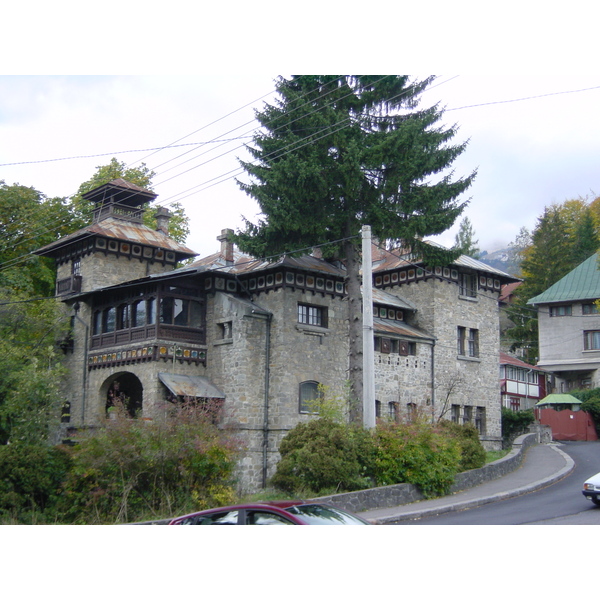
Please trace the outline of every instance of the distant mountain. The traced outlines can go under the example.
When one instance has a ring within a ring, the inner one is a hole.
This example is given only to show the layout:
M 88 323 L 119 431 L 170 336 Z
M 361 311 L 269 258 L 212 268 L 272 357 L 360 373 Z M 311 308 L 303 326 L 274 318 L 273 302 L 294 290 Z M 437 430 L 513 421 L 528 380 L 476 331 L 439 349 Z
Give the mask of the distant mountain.
M 518 277 L 520 276 L 520 262 L 515 258 L 512 248 L 503 248 L 490 253 L 483 251 L 477 259 L 490 266 L 503 271 L 511 275 Z

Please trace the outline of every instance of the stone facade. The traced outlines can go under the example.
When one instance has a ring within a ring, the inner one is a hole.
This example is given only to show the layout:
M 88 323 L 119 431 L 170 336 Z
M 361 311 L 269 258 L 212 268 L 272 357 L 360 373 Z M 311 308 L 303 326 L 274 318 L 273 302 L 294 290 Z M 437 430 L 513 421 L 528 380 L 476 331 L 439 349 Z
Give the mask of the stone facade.
M 345 397 L 348 364 L 348 303 L 345 290 L 345 270 L 314 256 L 286 257 L 269 264 L 238 253 L 228 241 L 229 230 L 222 231 L 220 252 L 176 270 L 169 259 L 189 256 L 191 251 L 132 222 L 124 229 L 109 222 L 115 214 L 110 210 L 95 230 L 87 230 L 84 244 L 72 247 L 77 234 L 40 252 L 58 259 L 58 280 L 67 280 L 76 272 L 81 279 L 79 287 L 64 285 L 63 301 L 66 313 L 72 316 L 71 348 L 66 353 L 65 399 L 70 405 L 70 423 L 65 427 L 78 428 L 102 424 L 115 395 L 126 398 L 132 415 L 157 419 L 168 404 L 184 394 L 209 399 L 223 399 L 221 423 L 236 430 L 246 449 L 238 468 L 240 487 L 247 492 L 263 486 L 274 472 L 281 440 L 296 424 L 316 418 L 309 401 L 325 389 L 328 397 Z M 499 334 L 497 301 L 501 285 L 512 278 L 472 259 L 457 261 L 451 268 L 430 272 L 393 253 L 374 256 L 375 368 L 377 410 L 379 418 L 406 418 L 414 410 L 433 419 L 444 418 L 475 422 L 486 446 L 499 449 L 501 443 L 498 374 Z M 105 245 L 118 230 L 130 237 L 119 239 L 116 252 Z M 182 392 L 175 380 L 184 376 L 193 391 Z M 464 274 L 469 275 L 470 286 L 465 293 Z M 137 243 L 141 248 L 134 257 L 132 248 Z

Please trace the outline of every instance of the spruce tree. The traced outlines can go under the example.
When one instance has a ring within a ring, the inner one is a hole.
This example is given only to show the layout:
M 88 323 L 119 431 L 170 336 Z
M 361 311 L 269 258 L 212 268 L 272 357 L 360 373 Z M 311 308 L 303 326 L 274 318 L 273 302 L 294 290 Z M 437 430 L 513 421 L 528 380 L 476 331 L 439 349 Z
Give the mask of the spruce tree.
M 481 253 L 480 249 L 477 245 L 479 241 L 474 239 L 475 233 L 469 217 L 464 217 L 460 224 L 459 230 L 455 238 L 455 242 L 454 249 L 458 250 L 461 254 L 475 258 L 478 258 Z
M 251 177 L 251 183 L 239 182 L 240 187 L 257 201 L 262 213 L 257 224 L 246 219 L 245 229 L 237 234 L 236 241 L 241 249 L 255 256 L 267 257 L 325 244 L 323 251 L 326 257 L 343 259 L 347 268 L 349 309 L 350 379 L 357 401 L 362 399 L 362 330 L 359 246 L 361 225 L 370 225 L 374 236 L 382 243 L 408 246 L 431 266 L 452 261 L 459 253 L 443 251 L 422 241 L 424 236 L 438 234 L 450 228 L 466 205 L 457 199 L 470 185 L 476 173 L 454 180 L 447 170 L 466 147 L 466 143 L 450 144 L 457 132 L 456 126 L 446 128 L 438 123 L 443 113 L 438 106 L 422 109 L 418 108 L 421 93 L 432 83 L 433 77 L 411 83 L 408 76 L 339 76 L 307 75 L 277 80 L 278 101 L 256 114 L 261 127 L 249 150 L 255 161 L 240 163 Z M 359 408 L 352 413 L 353 420 L 361 420 Z
M 591 211 L 589 209 L 585 211 L 577 225 L 574 236 L 571 259 L 574 268 L 586 260 L 597 251 L 599 247 L 599 243 L 595 228 Z

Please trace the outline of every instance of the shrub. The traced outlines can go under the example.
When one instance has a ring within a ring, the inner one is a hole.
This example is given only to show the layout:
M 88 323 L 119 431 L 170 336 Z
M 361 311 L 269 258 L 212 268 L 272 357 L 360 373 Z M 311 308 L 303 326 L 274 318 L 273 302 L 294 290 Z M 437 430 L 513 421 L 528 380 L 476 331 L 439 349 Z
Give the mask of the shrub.
M 417 486 L 426 498 L 446 494 L 454 481 L 454 477 L 459 470 L 460 458 L 460 450 L 456 440 L 449 436 L 443 435 L 439 430 L 424 422 L 416 421 L 405 424 L 383 423 L 378 426 L 375 435 L 377 449 L 375 474 L 378 485 L 388 485 L 402 483 L 410 483 Z
M 534 413 L 532 409 L 517 411 L 516 412 L 503 407 L 501 411 L 502 435 L 504 448 L 509 448 L 516 437 L 526 432 L 528 428 L 535 420 Z
M 38 446 L 19 444 L 0 446 L 0 518 L 4 521 L 10 520 L 22 523 L 53 521 L 54 509 L 59 498 L 61 485 L 68 473 L 71 466 L 71 461 L 66 451 L 61 447 Z
M 458 444 L 460 452 L 460 457 L 459 470 L 464 471 L 482 467 L 486 461 L 486 452 L 479 438 L 478 432 L 474 425 L 470 423 L 460 424 L 443 419 L 440 423 L 443 432 L 455 439 Z
M 338 423 L 326 418 L 322 418 L 299 424 L 290 431 L 281 442 L 280 449 L 281 458 L 271 482 L 274 487 L 289 492 L 301 492 L 315 495 L 333 490 L 336 492 L 357 490 L 369 487 L 371 483 L 368 479 L 373 452 L 373 447 L 370 433 L 361 427 Z
M 590 414 L 594 423 L 595 428 L 599 437 L 600 435 L 600 398 L 596 397 L 590 397 L 590 398 L 583 400 L 581 406 L 580 404 L 580 409 Z
M 88 435 L 77 445 L 72 448 L 73 468 L 65 484 L 62 506 L 67 521 L 77 523 L 129 522 L 161 517 L 178 512 L 188 512 L 234 500 L 234 492 L 230 484 L 235 462 L 237 444 L 212 424 L 210 416 L 191 405 L 181 405 L 167 419 L 152 422 L 127 418 L 124 410 L 120 411 L 116 419 L 107 421 L 105 427 Z

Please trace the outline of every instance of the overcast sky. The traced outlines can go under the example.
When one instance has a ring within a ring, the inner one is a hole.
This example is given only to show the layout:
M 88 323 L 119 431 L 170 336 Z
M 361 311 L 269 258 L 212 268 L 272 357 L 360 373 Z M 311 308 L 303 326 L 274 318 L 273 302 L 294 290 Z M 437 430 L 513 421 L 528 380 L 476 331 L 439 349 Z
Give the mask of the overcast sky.
M 0 76 L 0 180 L 34 187 L 48 196 L 68 196 L 114 156 L 134 167 L 142 161 L 157 174 L 154 179 L 159 204 L 180 201 L 190 218 L 191 233 L 186 243 L 202 256 L 218 250 L 217 238 L 222 228 L 242 226 L 242 215 L 252 220 L 258 215 L 258 206 L 237 187 L 235 177 L 245 177 L 237 164 L 256 124 L 253 111 L 272 99 L 276 75 L 226 75 L 180 76 Z M 537 78 L 440 74 L 435 84 L 422 97 L 422 106 L 437 103 L 446 108 L 444 122 L 459 124 L 458 142 L 470 140 L 466 150 L 454 164 L 456 177 L 478 170 L 477 179 L 464 198 L 471 200 L 464 214 L 470 218 L 481 249 L 492 251 L 512 242 L 523 225 L 531 230 L 546 205 L 572 198 L 600 195 L 598 160 L 600 140 L 600 121 L 594 118 L 600 98 L 600 74 Z M 452 246 L 458 223 L 437 241 Z

